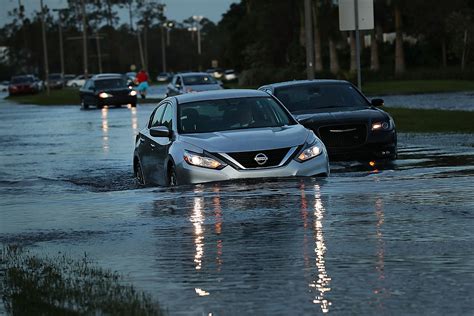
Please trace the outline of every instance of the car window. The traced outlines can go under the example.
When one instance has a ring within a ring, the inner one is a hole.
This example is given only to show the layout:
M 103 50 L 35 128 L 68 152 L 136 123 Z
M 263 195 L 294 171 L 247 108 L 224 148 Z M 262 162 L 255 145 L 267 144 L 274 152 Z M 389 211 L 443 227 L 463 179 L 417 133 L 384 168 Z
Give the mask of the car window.
M 275 96 L 292 112 L 303 112 L 309 110 L 314 110 L 331 108 L 354 107 L 365 107 L 369 106 L 367 101 L 351 84 L 343 84 L 333 83 L 329 84 L 323 83 L 319 84 L 311 83 L 310 84 L 298 85 L 292 85 L 275 89 Z
M 188 75 L 190 76 L 185 76 L 183 77 L 183 81 L 185 85 L 200 85 L 213 84 L 217 84 L 217 82 L 215 78 L 210 75 Z
M 161 120 L 165 110 L 168 103 L 165 103 L 161 105 L 155 111 L 153 115 L 153 117 L 150 121 L 149 128 L 154 127 L 160 126 L 161 124 Z
M 175 86 L 181 86 L 182 84 L 181 78 L 179 75 L 176 79 Z
M 171 104 L 168 104 L 165 111 L 164 110 L 164 114 L 161 120 L 161 126 L 165 126 L 170 130 L 172 130 L 173 112 L 173 108 Z
M 210 100 L 180 104 L 178 114 L 178 129 L 180 133 L 201 133 L 240 129 L 271 127 L 278 127 L 296 124 L 293 118 L 271 97 L 250 97 L 248 98 L 240 98 L 220 100 Z
M 87 80 L 84 85 L 84 89 L 85 89 L 89 90 L 91 85 L 91 80 Z
M 125 88 L 126 86 L 126 81 L 121 78 L 116 78 L 118 79 L 108 79 L 96 80 L 95 82 L 95 86 L 99 89 L 108 89 L 121 88 Z

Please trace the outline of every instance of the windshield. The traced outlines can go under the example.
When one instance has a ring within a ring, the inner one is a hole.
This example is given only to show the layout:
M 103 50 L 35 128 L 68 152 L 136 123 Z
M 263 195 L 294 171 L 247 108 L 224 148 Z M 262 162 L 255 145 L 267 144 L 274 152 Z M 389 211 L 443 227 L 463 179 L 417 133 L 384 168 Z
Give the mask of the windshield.
M 269 127 L 280 127 L 286 125 L 292 125 L 296 123 L 281 106 L 269 97 L 254 97 L 252 98 L 241 98 L 218 100 L 210 100 L 197 102 L 187 103 L 179 105 L 179 131 L 184 134 L 191 133 L 201 133 L 241 129 Z
M 212 76 L 208 75 L 192 75 L 188 76 L 183 76 L 183 80 L 185 85 L 200 85 L 213 84 L 217 84 L 217 82 Z
M 110 89 L 123 88 L 127 88 L 126 82 L 122 79 L 107 79 L 103 80 L 97 80 L 95 81 L 95 85 L 96 89 Z
M 309 84 L 289 86 L 275 89 L 275 96 L 292 112 L 301 112 L 321 109 L 351 107 L 365 107 L 369 106 L 366 100 L 349 84 L 319 84 L 311 83 Z
M 20 77 L 16 77 L 12 78 L 11 83 L 15 84 L 18 83 L 32 83 L 34 81 L 32 77 L 24 76 Z

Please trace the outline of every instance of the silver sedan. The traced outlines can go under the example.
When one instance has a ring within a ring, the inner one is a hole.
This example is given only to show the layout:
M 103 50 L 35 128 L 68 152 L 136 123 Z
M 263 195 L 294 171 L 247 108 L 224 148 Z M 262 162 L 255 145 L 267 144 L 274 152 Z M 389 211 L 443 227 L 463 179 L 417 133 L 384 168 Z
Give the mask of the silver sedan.
M 224 90 L 181 95 L 164 99 L 152 113 L 147 126 L 137 135 L 133 163 L 135 176 L 142 185 L 152 184 L 171 185 L 231 180 L 231 179 L 329 175 L 328 157 L 325 147 L 315 134 L 298 123 L 278 100 L 264 92 L 253 90 Z

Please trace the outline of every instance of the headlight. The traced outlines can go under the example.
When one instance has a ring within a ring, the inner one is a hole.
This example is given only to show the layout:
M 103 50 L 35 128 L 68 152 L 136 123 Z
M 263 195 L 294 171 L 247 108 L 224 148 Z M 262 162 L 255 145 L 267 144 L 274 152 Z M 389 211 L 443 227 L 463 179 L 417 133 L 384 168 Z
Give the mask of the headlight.
M 372 131 L 380 130 L 384 130 L 384 131 L 388 130 L 392 130 L 394 127 L 394 122 L 390 117 L 389 122 L 374 122 L 372 125 Z
M 105 92 L 103 92 L 99 94 L 100 99 L 101 98 L 105 98 L 112 97 L 112 95 Z
M 297 161 L 303 162 L 315 157 L 321 154 L 323 150 L 322 145 L 318 142 L 316 142 L 310 145 L 299 154 L 297 158 Z
M 212 158 L 208 157 L 195 153 L 187 151 L 185 151 L 184 158 L 184 159 L 188 164 L 205 168 L 214 169 L 221 169 L 226 166 L 224 165 L 218 161 Z
M 129 95 L 132 96 L 136 96 L 137 95 L 137 91 L 133 90 L 129 92 Z

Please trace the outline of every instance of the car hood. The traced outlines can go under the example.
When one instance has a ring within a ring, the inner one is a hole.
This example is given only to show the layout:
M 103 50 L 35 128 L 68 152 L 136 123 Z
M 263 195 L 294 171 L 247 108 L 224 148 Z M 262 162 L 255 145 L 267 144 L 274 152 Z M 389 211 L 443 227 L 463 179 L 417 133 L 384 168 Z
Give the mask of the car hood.
M 193 145 L 210 152 L 222 153 L 264 150 L 291 147 L 303 144 L 306 140 L 310 132 L 301 125 L 298 124 L 289 126 L 269 128 L 260 128 L 239 130 L 235 130 L 207 133 L 180 135 L 180 140 L 186 143 Z
M 196 92 L 203 91 L 220 90 L 223 88 L 218 84 L 206 84 L 202 85 L 190 85 L 186 86 L 186 89 L 190 89 L 193 91 L 198 91 Z
M 313 124 L 321 125 L 332 124 L 361 123 L 370 123 L 374 121 L 388 120 L 388 115 L 380 109 L 374 108 L 367 108 L 361 109 L 348 107 L 346 108 L 335 108 L 333 109 L 329 108 L 317 110 L 310 112 L 299 112 L 293 115 L 299 122 L 305 125 L 308 124 L 312 125 Z

